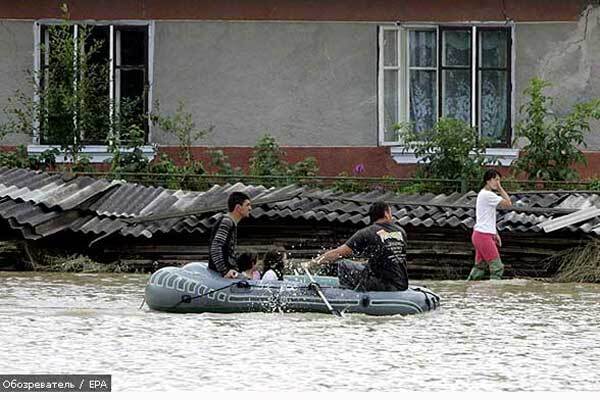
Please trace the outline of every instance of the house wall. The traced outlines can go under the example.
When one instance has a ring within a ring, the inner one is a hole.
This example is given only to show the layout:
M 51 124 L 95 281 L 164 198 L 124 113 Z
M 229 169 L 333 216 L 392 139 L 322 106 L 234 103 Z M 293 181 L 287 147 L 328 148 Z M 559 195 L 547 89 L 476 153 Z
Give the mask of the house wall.
M 220 22 L 156 22 L 155 52 L 154 97 L 161 102 L 161 111 L 173 111 L 179 100 L 184 100 L 200 126 L 215 125 L 215 131 L 197 143 L 224 146 L 253 146 L 261 135 L 266 132 L 277 137 L 279 143 L 288 146 L 377 146 L 377 24 L 334 23 Z M 177 144 L 177 138 L 155 129 L 152 139 L 160 144 Z
M 600 97 L 600 8 L 589 9 L 576 23 L 517 23 L 515 30 L 515 74 L 516 110 L 528 99 L 522 93 L 531 78 L 537 76 L 549 82 L 553 85 L 545 90 L 545 94 L 555 99 L 553 110 L 559 115 L 569 112 L 575 103 L 587 101 Z M 591 133 L 586 136 L 588 150 L 600 150 L 600 122 L 594 120 L 591 125 Z
M 196 143 L 198 152 L 205 152 L 206 146 L 231 148 L 232 163 L 243 165 L 257 139 L 265 132 L 273 134 L 294 160 L 315 154 L 328 171 L 349 171 L 357 162 L 365 163 L 366 170 L 402 175 L 413 168 L 395 167 L 387 148 L 377 147 L 377 27 L 381 21 L 410 21 L 501 20 L 505 17 L 515 20 L 514 65 L 515 112 L 525 100 L 522 93 L 531 77 L 539 76 L 554 83 L 546 92 L 556 97 L 555 112 L 563 113 L 571 109 L 572 103 L 600 97 L 600 8 L 589 8 L 582 14 L 586 2 L 545 1 L 542 8 L 536 1 L 483 1 L 475 8 L 450 2 L 356 2 L 351 9 L 335 1 L 301 3 L 289 1 L 249 3 L 224 1 L 209 7 L 208 3 L 174 0 L 166 7 L 164 2 L 123 0 L 118 7 L 108 7 L 110 1 L 78 2 L 70 6 L 71 18 L 120 19 L 124 18 L 155 19 L 153 96 L 159 100 L 163 111 L 174 111 L 179 100 L 184 100 L 200 127 L 216 126 L 212 133 Z M 10 7 L 0 4 L 0 107 L 6 105 L 6 99 L 27 80 L 26 70 L 33 65 L 33 20 L 10 20 L 5 18 L 55 18 L 61 15 L 54 2 L 40 0 L 37 8 L 31 10 L 22 3 Z M 178 142 L 175 137 L 154 128 L 152 140 L 171 151 Z M 600 151 L 600 124 L 593 123 L 593 133 L 586 138 L 590 150 Z M 0 146 L 31 142 L 28 136 L 9 135 L 0 141 Z M 592 165 L 600 165 L 600 153 L 587 153 Z M 600 175 L 600 169 L 596 168 L 585 176 Z M 255 21 L 240 21 L 244 15 Z
M 481 21 L 492 20 L 499 21 L 507 19 L 518 21 L 558 21 L 575 20 L 586 5 L 594 2 L 589 0 L 461 0 L 352 0 L 236 0 L 203 1 L 193 0 L 77 0 L 68 1 L 46 0 L 36 0 L 35 3 L 24 1 L 0 1 L 0 18 L 25 19 L 52 18 L 62 18 L 64 14 L 60 7 L 62 3 L 68 4 L 68 12 L 71 19 L 167 19 L 190 20 L 233 20 L 352 21 L 446 21 L 471 20 Z
M 33 66 L 33 21 L 16 21 L 0 20 L 0 123 L 6 122 L 7 118 L 4 112 L 5 107 L 8 105 L 8 98 L 15 95 L 15 91 L 19 89 L 32 94 L 31 86 L 26 84 L 29 77 L 27 70 L 32 70 Z M 11 133 L 5 137 L 0 139 L 0 144 L 7 145 L 27 144 L 31 142 L 31 136 L 15 134 Z
M 197 145 L 234 146 L 252 146 L 261 134 L 267 132 L 275 136 L 283 146 L 377 146 L 377 24 L 337 23 L 233 22 L 156 22 L 156 37 L 155 96 L 173 110 L 179 99 L 185 99 L 200 125 L 215 125 L 215 130 Z M 538 23 L 516 23 L 514 46 L 514 87 L 516 120 L 520 119 L 519 108 L 528 98 L 523 93 L 532 77 L 537 76 L 553 83 L 545 92 L 555 98 L 553 110 L 560 115 L 571 110 L 574 103 L 600 97 L 600 7 L 587 13 L 577 22 Z M 589 150 L 600 150 L 600 124 L 592 123 L 592 132 L 586 138 Z M 172 145 L 177 143 L 176 138 L 156 130 L 153 137 L 158 143 Z

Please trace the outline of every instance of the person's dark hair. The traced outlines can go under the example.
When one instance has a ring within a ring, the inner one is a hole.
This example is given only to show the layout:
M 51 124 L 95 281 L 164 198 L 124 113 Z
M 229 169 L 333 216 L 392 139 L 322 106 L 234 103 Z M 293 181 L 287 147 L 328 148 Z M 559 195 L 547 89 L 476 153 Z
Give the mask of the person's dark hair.
M 266 252 L 263 259 L 263 276 L 269 270 L 273 270 L 277 276 L 279 280 L 283 280 L 283 272 L 285 265 L 284 258 L 285 254 L 285 250 L 280 247 L 275 247 Z
M 228 200 L 228 211 L 230 212 L 234 211 L 236 205 L 243 205 L 243 204 L 246 200 L 250 200 L 249 196 L 242 192 L 233 192 L 229 195 Z
M 237 262 L 238 262 L 239 273 L 240 272 L 241 272 L 251 269 L 254 264 L 256 264 L 257 260 L 257 254 L 254 252 L 244 252 L 240 254 L 239 254 Z
M 486 185 L 488 181 L 496 177 L 502 177 L 502 175 L 495 169 L 490 169 L 486 170 L 483 176 L 483 185 Z
M 372 224 L 379 219 L 384 217 L 385 216 L 385 212 L 389 209 L 389 205 L 387 203 L 380 201 L 374 203 L 370 206 L 369 211 L 370 223 Z

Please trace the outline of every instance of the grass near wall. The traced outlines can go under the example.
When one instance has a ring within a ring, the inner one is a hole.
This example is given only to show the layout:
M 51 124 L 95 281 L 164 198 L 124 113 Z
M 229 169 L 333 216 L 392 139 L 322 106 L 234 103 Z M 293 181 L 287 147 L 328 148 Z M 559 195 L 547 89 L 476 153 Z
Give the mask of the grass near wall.
M 572 249 L 566 251 L 553 257 L 558 260 L 559 264 L 557 272 L 554 279 L 559 282 L 575 282 L 600 283 L 600 240 L 594 239 L 582 246 Z

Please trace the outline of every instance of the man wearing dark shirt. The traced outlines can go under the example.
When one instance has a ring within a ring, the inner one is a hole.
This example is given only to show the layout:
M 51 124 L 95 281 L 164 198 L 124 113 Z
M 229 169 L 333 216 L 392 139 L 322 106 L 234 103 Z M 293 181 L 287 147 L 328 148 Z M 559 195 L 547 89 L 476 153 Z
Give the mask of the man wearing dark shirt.
M 337 263 L 339 279 L 342 286 L 361 291 L 400 291 L 408 289 L 408 281 L 406 265 L 406 234 L 404 230 L 393 222 L 391 208 L 385 202 L 376 202 L 370 207 L 369 214 L 372 225 L 358 231 L 344 244 L 335 249 L 329 251 L 314 260 L 314 264 L 319 264 L 336 261 L 352 254 L 363 257 L 368 259 L 368 263 L 364 265 L 343 259 Z
M 221 217 L 212 228 L 209 246 L 209 269 L 216 271 L 226 278 L 236 278 L 238 274 L 237 270 L 237 257 L 236 253 L 237 235 L 237 223 L 244 218 L 248 217 L 252 208 L 250 200 L 248 196 L 241 192 L 232 192 L 228 199 L 228 213 Z

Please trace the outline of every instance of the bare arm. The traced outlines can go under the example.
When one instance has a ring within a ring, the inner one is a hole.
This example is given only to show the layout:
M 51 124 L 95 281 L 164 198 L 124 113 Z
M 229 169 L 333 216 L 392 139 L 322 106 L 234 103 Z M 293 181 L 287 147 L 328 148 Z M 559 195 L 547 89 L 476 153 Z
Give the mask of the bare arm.
M 336 248 L 328 251 L 323 254 L 315 259 L 316 264 L 328 263 L 350 255 L 354 251 L 350 247 L 344 244 Z
M 511 200 L 509 196 L 500 183 L 498 185 L 499 193 L 502 198 L 502 199 L 498 205 L 501 208 L 507 208 L 512 206 L 512 204 Z

